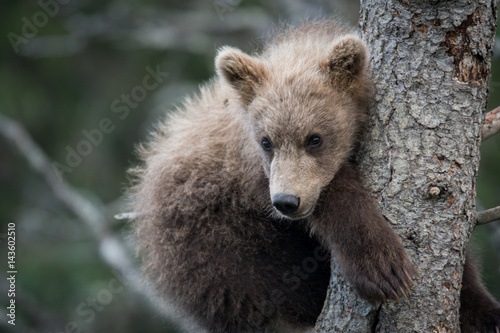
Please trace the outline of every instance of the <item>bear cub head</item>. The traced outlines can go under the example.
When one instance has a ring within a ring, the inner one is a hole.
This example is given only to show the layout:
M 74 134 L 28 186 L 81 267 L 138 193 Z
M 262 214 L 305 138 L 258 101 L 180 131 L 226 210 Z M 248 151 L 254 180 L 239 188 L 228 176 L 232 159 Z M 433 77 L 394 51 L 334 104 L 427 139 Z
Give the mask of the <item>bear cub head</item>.
M 326 45 L 303 45 L 299 48 L 284 45 L 266 50 L 259 56 L 250 56 L 235 48 L 225 47 L 220 50 L 216 58 L 216 69 L 223 82 L 236 91 L 240 105 L 261 155 L 264 170 L 269 180 L 270 199 L 278 216 L 294 220 L 306 218 L 312 214 L 324 189 L 328 186 L 341 166 L 349 159 L 360 128 L 366 117 L 368 91 L 367 50 L 362 40 L 355 35 L 349 34 L 335 38 Z

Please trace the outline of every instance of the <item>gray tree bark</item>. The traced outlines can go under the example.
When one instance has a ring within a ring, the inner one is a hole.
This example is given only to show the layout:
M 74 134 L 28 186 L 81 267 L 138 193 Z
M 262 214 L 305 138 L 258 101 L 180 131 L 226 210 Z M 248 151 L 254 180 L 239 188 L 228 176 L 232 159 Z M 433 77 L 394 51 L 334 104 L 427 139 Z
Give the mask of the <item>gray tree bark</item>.
M 365 173 L 367 186 L 372 189 L 382 211 L 393 228 L 400 236 L 411 259 L 418 271 L 409 301 L 402 300 L 401 305 L 391 300 L 388 304 L 371 305 L 361 300 L 343 279 L 333 259 L 333 272 L 329 291 L 322 314 L 316 324 L 316 332 L 459 332 L 459 313 L 462 272 L 469 237 L 475 225 L 475 185 L 478 167 L 481 132 L 486 106 L 492 49 L 496 27 L 497 0 L 414 1 L 394 0 L 361 0 L 360 26 L 371 51 L 371 66 L 376 90 L 375 101 L 363 146 L 359 155 L 361 170 Z

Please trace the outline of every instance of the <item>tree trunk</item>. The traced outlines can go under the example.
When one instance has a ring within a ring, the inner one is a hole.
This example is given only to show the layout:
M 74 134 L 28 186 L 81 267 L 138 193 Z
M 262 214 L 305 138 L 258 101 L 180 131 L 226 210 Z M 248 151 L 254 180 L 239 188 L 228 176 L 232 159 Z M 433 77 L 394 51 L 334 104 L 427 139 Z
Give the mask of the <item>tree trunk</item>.
M 418 272 L 409 301 L 395 302 L 381 305 L 370 305 L 362 300 L 351 290 L 334 263 L 330 288 L 324 308 L 316 326 L 318 332 L 459 332 L 459 313 L 462 272 L 469 237 L 475 225 L 475 185 L 478 167 L 482 125 L 486 106 L 492 49 L 496 27 L 496 0 L 473 1 L 469 0 L 445 1 L 362 0 L 360 23 L 364 37 L 371 51 L 371 66 L 376 89 L 374 106 L 364 142 L 359 155 L 361 170 L 365 173 L 367 186 L 371 188 L 379 202 L 381 210 L 393 228 L 401 237 L 408 253 Z

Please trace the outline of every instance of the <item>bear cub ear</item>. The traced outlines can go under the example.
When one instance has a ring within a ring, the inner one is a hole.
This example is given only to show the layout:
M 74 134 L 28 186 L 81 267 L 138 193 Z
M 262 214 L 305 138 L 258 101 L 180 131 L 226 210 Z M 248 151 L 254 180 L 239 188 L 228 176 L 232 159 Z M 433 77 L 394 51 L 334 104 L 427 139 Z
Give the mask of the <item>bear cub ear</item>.
M 354 87 L 365 74 L 367 66 L 368 53 L 364 42 L 359 38 L 355 36 L 347 36 L 335 42 L 330 52 L 328 60 L 322 66 L 328 75 L 331 83 L 335 86 L 349 90 Z
M 248 105 L 254 97 L 256 88 L 262 83 L 266 76 L 266 72 L 264 66 L 261 61 L 244 53 L 237 48 L 227 47 L 223 47 L 219 52 L 215 60 L 215 64 L 218 75 L 225 81 L 230 84 L 233 88 L 237 90 L 245 105 Z

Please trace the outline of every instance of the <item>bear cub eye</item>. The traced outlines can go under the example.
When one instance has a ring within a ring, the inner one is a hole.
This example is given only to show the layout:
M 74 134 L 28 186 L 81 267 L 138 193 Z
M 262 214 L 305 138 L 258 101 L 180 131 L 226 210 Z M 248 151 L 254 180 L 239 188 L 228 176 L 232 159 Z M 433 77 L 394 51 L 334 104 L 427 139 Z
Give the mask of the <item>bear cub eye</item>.
M 265 138 L 263 138 L 261 143 L 264 150 L 268 151 L 268 152 L 272 151 L 272 145 L 269 139 Z
M 321 145 L 322 141 L 321 137 L 319 135 L 315 134 L 313 136 L 312 134 L 308 141 L 307 146 L 308 149 L 312 149 L 317 148 Z

